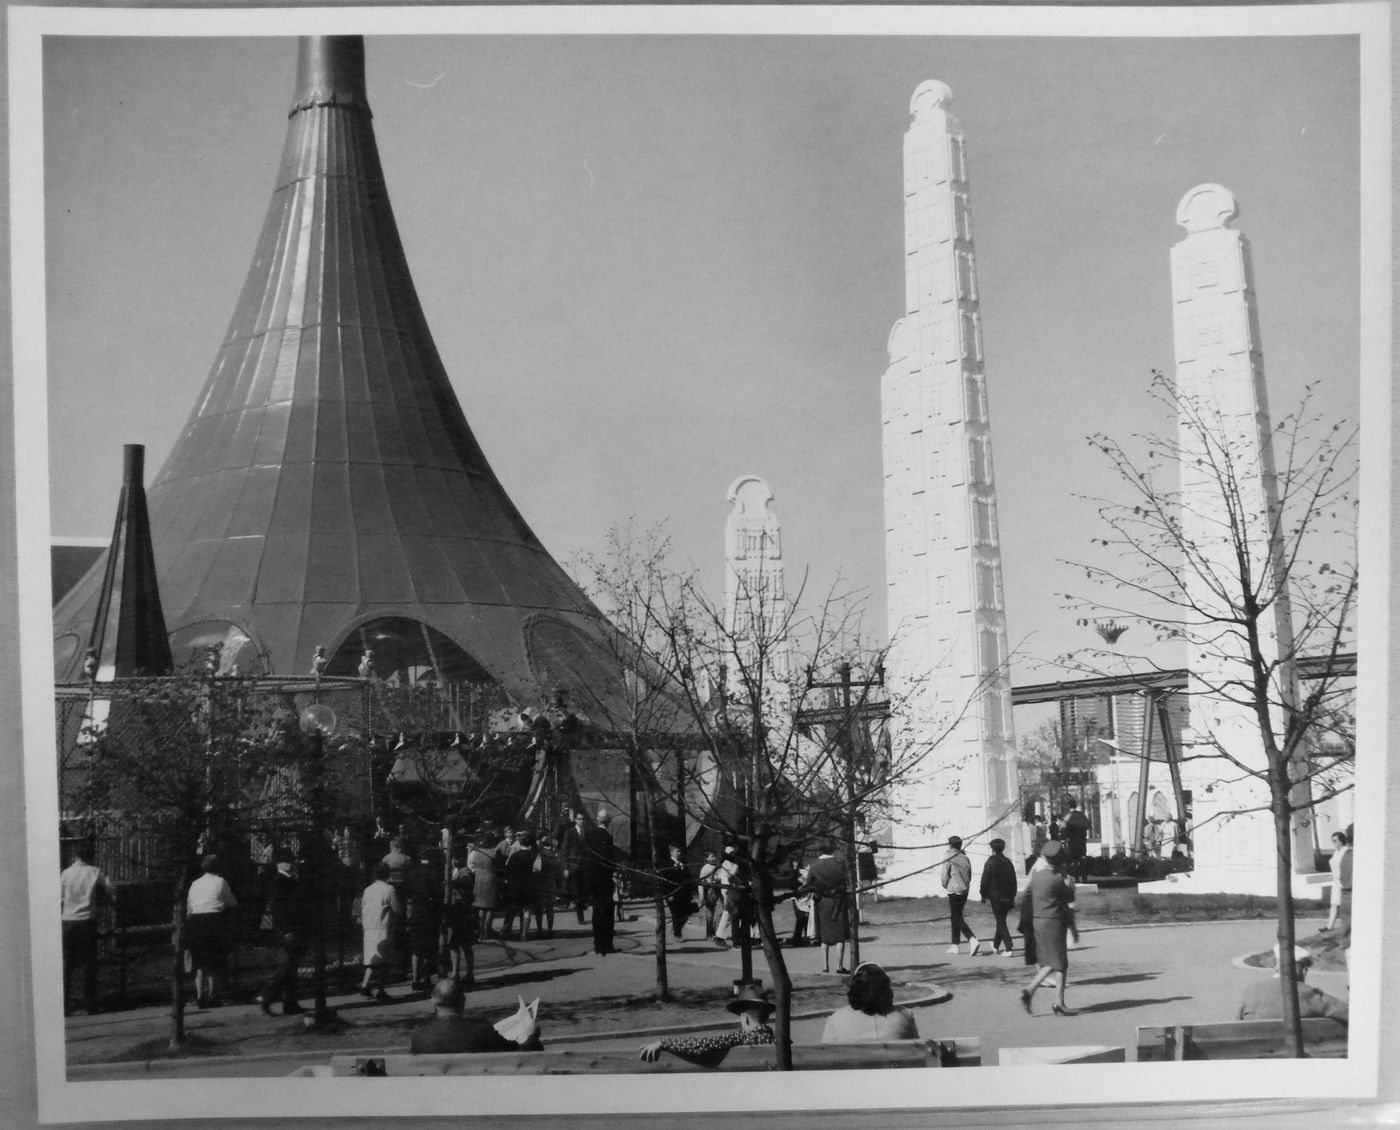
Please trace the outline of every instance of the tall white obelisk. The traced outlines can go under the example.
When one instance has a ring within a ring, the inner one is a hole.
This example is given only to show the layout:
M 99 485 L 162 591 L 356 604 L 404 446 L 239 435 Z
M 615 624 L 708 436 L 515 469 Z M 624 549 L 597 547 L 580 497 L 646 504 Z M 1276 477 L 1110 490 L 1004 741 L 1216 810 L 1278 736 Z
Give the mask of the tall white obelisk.
M 1238 577 L 1237 550 L 1244 546 L 1261 594 L 1274 595 L 1281 563 L 1268 534 L 1278 506 L 1272 436 L 1249 248 L 1243 234 L 1226 226 L 1239 212 L 1234 196 L 1219 184 L 1202 184 L 1184 194 L 1175 217 L 1188 234 L 1171 248 L 1176 387 L 1180 398 L 1207 422 L 1204 428 L 1181 425 L 1181 518 L 1184 535 L 1212 565 L 1208 570 L 1186 570 L 1196 589 L 1189 594 L 1199 608 L 1228 611 L 1207 577 Z M 1182 785 L 1191 790 L 1195 869 L 1189 882 L 1193 890 L 1270 894 L 1275 892 L 1275 838 L 1270 813 L 1257 810 L 1269 800 L 1266 785 L 1234 768 L 1226 757 L 1259 772 L 1266 762 L 1256 714 L 1237 683 L 1246 676 L 1244 648 L 1228 625 L 1209 646 L 1191 646 L 1188 657 L 1190 717 Z M 1296 695 L 1291 612 L 1286 583 L 1259 624 L 1262 651 L 1277 667 L 1271 693 L 1277 702 Z M 1313 871 L 1312 838 L 1304 821 L 1295 822 L 1295 872 Z M 1224 493 L 1219 475 L 1196 471 L 1197 466 L 1220 466 L 1227 451 L 1234 485 Z
M 937 893 L 934 865 L 943 855 L 947 837 L 960 835 L 973 856 L 985 855 L 987 841 L 1000 835 L 1012 859 L 1023 854 L 1025 839 L 1018 804 L 998 524 L 964 135 L 949 109 L 952 91 L 940 81 L 926 81 L 913 94 L 904 146 L 906 312 L 889 337 L 889 363 L 881 388 L 885 491 L 887 603 L 891 647 L 886 669 L 892 705 L 893 763 L 920 762 L 895 789 L 892 839 L 896 849 L 888 874 L 910 876 L 892 886 L 897 895 Z

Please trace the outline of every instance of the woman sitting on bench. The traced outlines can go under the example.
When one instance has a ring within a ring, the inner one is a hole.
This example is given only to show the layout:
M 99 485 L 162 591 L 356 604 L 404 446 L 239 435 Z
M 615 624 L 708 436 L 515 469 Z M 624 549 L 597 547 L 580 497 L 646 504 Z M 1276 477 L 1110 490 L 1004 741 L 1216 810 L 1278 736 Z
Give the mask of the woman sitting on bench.
M 729 1048 L 745 1045 L 770 1045 L 774 1043 L 774 1030 L 766 1023 L 775 1007 L 765 994 L 752 984 L 743 987 L 735 998 L 726 1004 L 727 1009 L 739 1016 L 740 1028 L 720 1035 L 684 1038 L 668 1037 L 642 1046 L 639 1057 L 646 1062 L 655 1062 L 663 1050 L 688 1061 L 713 1067 L 722 1061 Z
M 823 1044 L 875 1043 L 919 1038 L 916 1022 L 906 1009 L 894 1005 L 892 984 L 886 972 L 877 964 L 866 962 L 858 966 L 852 975 L 848 987 L 848 1006 L 833 1013 L 828 1019 L 821 1038 Z

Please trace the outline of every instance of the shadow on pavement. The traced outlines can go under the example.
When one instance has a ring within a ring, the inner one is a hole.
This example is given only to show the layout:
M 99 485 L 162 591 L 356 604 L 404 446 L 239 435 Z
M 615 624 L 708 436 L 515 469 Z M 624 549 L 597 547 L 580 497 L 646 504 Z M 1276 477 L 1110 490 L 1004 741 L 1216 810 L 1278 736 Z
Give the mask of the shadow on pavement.
M 524 969 L 478 979 L 470 992 L 480 992 L 505 987 L 551 981 L 557 978 L 584 972 L 586 967 L 559 967 L 546 969 Z
M 1084 979 L 1077 979 L 1072 982 L 1079 985 L 1102 985 L 1121 984 L 1146 981 L 1155 979 L 1159 974 L 1155 973 L 1131 973 Z
M 1164 998 L 1143 998 L 1129 999 L 1085 1005 L 1076 1007 L 1076 1011 L 1082 1014 L 1109 1012 L 1196 999 L 1186 995 L 1181 995 Z M 1070 981 L 1070 989 L 1074 989 L 1074 982 Z

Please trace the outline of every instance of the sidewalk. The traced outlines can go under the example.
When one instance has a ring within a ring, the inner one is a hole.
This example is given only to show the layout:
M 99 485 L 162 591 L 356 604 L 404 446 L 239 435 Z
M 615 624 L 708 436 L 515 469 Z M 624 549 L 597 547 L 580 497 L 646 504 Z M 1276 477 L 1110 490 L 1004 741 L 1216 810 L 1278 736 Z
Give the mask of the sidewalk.
M 1081 947 L 1071 951 L 1068 1002 L 1080 1015 L 1064 1017 L 1050 1015 L 1051 990 L 1037 993 L 1034 1016 L 1025 1016 L 1017 996 L 1031 974 L 1020 958 L 949 956 L 946 921 L 913 921 L 894 911 L 862 928 L 861 959 L 881 963 L 896 983 L 896 1001 L 910 1005 L 924 1037 L 981 1037 L 984 1064 L 995 1065 L 1001 1047 L 1096 1044 L 1131 1047 L 1137 1026 L 1229 1020 L 1246 985 L 1269 973 L 1235 964 L 1237 958 L 1270 947 L 1274 928 L 1270 919 L 1084 929 Z M 668 1032 L 731 1027 L 733 1020 L 720 1006 L 740 973 L 740 954 L 700 939 L 693 924 L 679 945 L 668 938 L 668 982 L 677 1004 L 656 1006 L 647 995 L 654 986 L 653 922 L 642 915 L 618 926 L 618 954 L 593 955 L 589 930 L 561 917 L 555 940 L 477 945 L 477 987 L 468 995 L 468 1010 L 494 1019 L 513 1013 L 518 999 L 540 998 L 540 1024 L 549 1046 L 633 1047 Z M 151 1008 L 67 1019 L 70 1076 L 74 1079 L 225 1075 L 283 1075 L 302 1063 L 325 1062 L 334 1051 L 406 1052 L 409 1030 L 432 1014 L 426 996 L 395 985 L 391 1002 L 379 1004 L 352 994 L 333 996 L 328 1003 L 351 1027 L 339 1035 L 308 1034 L 298 1018 L 267 1017 L 253 1004 L 187 1012 L 186 1025 L 195 1054 L 179 1060 L 167 1058 L 168 1011 Z M 794 985 L 794 1041 L 818 1042 L 826 1014 L 844 1003 L 845 978 L 823 973 L 820 948 L 783 950 Z M 1309 981 L 1337 996 L 1346 996 L 1344 974 L 1317 973 Z M 761 949 L 754 947 L 754 976 L 770 981 Z M 310 986 L 303 984 L 302 1004 L 310 1005 Z

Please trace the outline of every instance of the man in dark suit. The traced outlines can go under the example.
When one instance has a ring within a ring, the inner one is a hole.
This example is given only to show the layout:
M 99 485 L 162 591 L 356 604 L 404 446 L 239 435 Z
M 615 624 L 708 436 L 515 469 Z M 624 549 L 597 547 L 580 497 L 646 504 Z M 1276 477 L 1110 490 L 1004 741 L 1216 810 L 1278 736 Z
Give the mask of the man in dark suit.
M 267 900 L 267 913 L 271 920 L 273 931 L 281 948 L 281 957 L 272 978 L 255 999 L 264 1014 L 271 1015 L 271 1005 L 274 999 L 281 999 L 283 1015 L 304 1012 L 298 1001 L 297 974 L 299 960 L 306 942 L 306 906 L 301 884 L 292 873 L 293 855 L 289 848 L 277 848 L 274 852 L 275 872 L 272 877 Z
M 605 810 L 599 813 L 598 824 L 585 830 L 583 834 L 583 884 L 593 909 L 592 922 L 595 953 L 606 954 L 614 952 L 614 874 L 616 867 L 617 850 L 609 830 L 610 816 Z
M 461 985 L 451 977 L 437 982 L 432 991 L 435 1018 L 413 1031 L 410 1044 L 411 1054 L 436 1054 L 525 1051 L 543 1050 L 537 1026 L 526 1043 L 518 1043 L 501 1035 L 490 1021 L 464 1017 L 465 996 Z
M 572 823 L 562 829 L 558 835 L 556 842 L 562 861 L 565 877 L 568 902 L 575 906 L 579 925 L 584 922 L 584 908 L 588 895 L 584 887 L 584 866 L 585 856 L 584 839 L 587 828 L 586 816 L 582 809 L 575 809 L 572 814 Z

